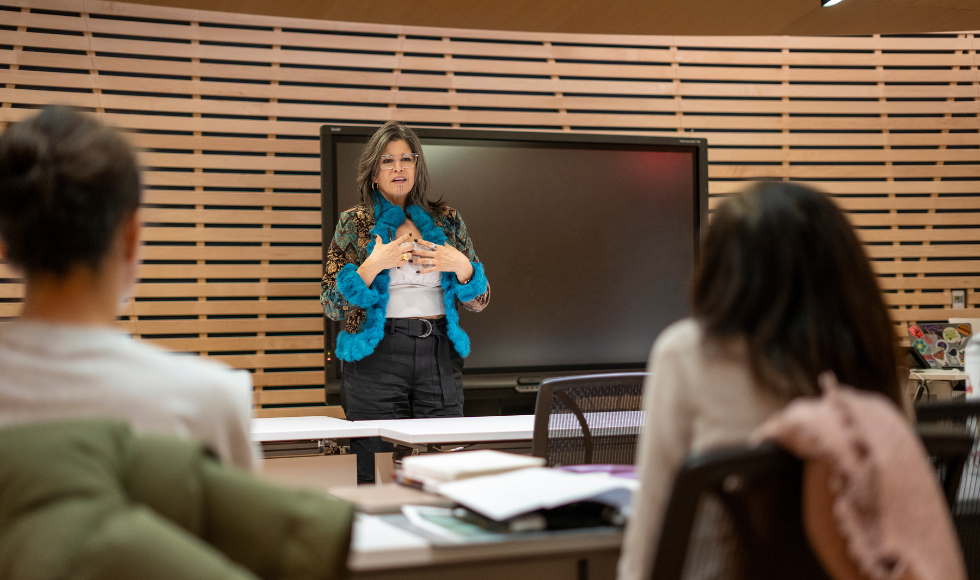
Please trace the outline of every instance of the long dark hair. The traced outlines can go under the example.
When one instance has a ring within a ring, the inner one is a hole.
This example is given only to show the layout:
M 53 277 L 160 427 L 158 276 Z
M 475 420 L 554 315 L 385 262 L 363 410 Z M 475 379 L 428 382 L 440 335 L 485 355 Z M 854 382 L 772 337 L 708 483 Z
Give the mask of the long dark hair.
M 46 273 L 63 276 L 78 264 L 97 269 L 108 252 L 119 227 L 139 207 L 141 191 L 139 168 L 132 148 L 118 132 L 100 123 L 95 117 L 65 106 L 48 106 L 39 113 L 7 128 L 0 138 L 0 235 L 6 247 L 7 259 L 27 274 Z
M 358 172 L 357 181 L 362 203 L 371 212 L 374 206 L 374 182 L 380 170 L 380 159 L 388 142 L 401 140 L 407 143 L 413 153 L 417 154 L 414 184 L 408 195 L 406 205 L 417 205 L 435 214 L 441 212 L 445 206 L 442 200 L 430 201 L 425 197 L 429 182 L 429 177 L 421 143 L 415 132 L 405 125 L 395 121 L 388 121 L 371 136 L 363 149 L 358 162 Z
M 831 369 L 841 382 L 865 390 L 879 392 L 902 406 L 897 371 L 897 338 L 874 273 L 858 239 L 842 212 L 826 195 L 798 184 L 764 181 L 728 197 L 717 209 L 702 247 L 702 253 L 693 284 L 692 307 L 709 340 L 740 338 L 746 341 L 751 370 L 759 386 L 783 398 L 819 394 L 818 374 Z

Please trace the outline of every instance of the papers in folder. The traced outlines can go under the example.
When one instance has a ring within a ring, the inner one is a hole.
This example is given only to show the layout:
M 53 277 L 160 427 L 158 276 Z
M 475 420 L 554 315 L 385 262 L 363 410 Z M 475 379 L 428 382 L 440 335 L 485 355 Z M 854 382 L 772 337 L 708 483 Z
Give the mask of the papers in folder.
M 439 493 L 484 516 L 497 521 L 501 521 L 536 510 L 553 508 L 580 501 L 592 500 L 627 509 L 631 495 L 638 487 L 638 481 L 608 476 L 604 474 L 580 474 L 545 468 L 527 468 L 508 473 L 445 483 L 436 488 Z
M 437 455 L 425 455 L 405 457 L 402 462 L 401 475 L 407 480 L 422 483 L 426 490 L 431 490 L 441 483 L 507 472 L 520 469 L 543 466 L 546 461 L 542 458 L 520 455 L 492 450 L 479 450 Z

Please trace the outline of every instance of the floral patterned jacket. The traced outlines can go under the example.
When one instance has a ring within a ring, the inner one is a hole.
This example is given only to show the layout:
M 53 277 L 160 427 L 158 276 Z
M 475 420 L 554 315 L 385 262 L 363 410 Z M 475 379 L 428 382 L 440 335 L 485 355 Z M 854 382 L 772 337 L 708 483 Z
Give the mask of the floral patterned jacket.
M 324 313 L 331 320 L 346 320 L 345 330 L 338 339 L 337 354 L 343 360 L 357 360 L 371 353 L 378 342 L 363 336 L 358 345 L 350 345 L 352 338 L 383 323 L 384 312 L 377 312 L 381 302 L 387 304 L 387 274 L 378 277 L 369 289 L 365 286 L 356 271 L 373 249 L 375 234 L 380 235 L 385 243 L 389 243 L 391 234 L 404 219 L 406 213 L 382 200 L 371 213 L 363 204 L 342 212 L 328 250 L 320 297 Z M 481 312 L 489 302 L 490 288 L 463 221 L 456 210 L 447 206 L 439 215 L 431 216 L 421 208 L 412 205 L 407 212 L 427 241 L 450 244 L 467 256 L 474 266 L 474 274 L 467 284 L 460 284 L 453 273 L 443 273 L 443 288 L 452 299 L 447 301 L 447 321 L 450 327 L 449 335 L 460 354 L 465 357 L 469 351 L 468 337 L 458 327 L 458 304 L 473 312 Z

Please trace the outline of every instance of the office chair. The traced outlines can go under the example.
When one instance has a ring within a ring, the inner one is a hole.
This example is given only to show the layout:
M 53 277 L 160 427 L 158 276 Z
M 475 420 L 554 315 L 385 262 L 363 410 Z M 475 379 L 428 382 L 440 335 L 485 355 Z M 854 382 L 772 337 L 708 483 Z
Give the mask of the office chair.
M 662 533 L 658 547 L 651 580 L 681 580 L 710 577 L 720 580 L 773 580 L 787 578 L 803 580 L 829 580 L 829 576 L 820 563 L 807 538 L 802 519 L 802 490 L 803 462 L 772 443 L 753 448 L 732 448 L 689 457 L 678 476 L 665 515 Z M 918 431 L 940 474 L 949 476 L 948 487 L 955 490 L 959 480 L 957 476 L 972 443 L 962 431 L 928 427 Z
M 689 457 L 676 479 L 672 495 L 666 510 L 663 528 L 653 569 L 652 580 L 678 580 L 707 577 L 723 580 L 772 580 L 790 578 L 801 580 L 830 580 L 807 541 L 802 521 L 802 461 L 773 444 L 765 444 L 758 447 L 720 450 Z
M 954 428 L 964 429 L 974 439 L 957 487 L 950 479 L 948 486 L 952 488 L 952 493 L 947 492 L 947 497 L 951 499 L 953 518 L 961 543 L 969 579 L 980 580 L 980 444 L 980 425 L 977 420 L 980 415 L 980 401 L 967 401 L 963 399 L 955 399 L 947 401 L 923 403 L 916 406 L 917 418 L 920 430 L 925 427 Z M 942 472 L 942 466 L 937 466 L 941 478 L 950 476 Z M 944 491 L 948 485 L 944 482 Z
M 637 440 L 643 426 L 642 389 L 647 373 L 633 372 L 553 378 L 542 381 L 538 390 L 532 446 L 532 455 L 546 459 L 548 465 L 552 467 L 581 464 L 634 464 Z
M 973 435 L 964 429 L 953 426 L 944 426 L 920 423 L 916 429 L 936 470 L 939 481 L 951 510 L 954 510 L 964 470 L 975 444 Z

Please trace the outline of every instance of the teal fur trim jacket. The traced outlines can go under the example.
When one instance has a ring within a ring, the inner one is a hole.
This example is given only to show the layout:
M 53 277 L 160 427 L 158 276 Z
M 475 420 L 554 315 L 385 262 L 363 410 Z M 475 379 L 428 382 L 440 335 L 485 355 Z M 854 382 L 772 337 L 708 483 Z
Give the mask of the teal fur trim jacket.
M 447 207 L 438 215 L 432 216 L 423 208 L 413 205 L 404 210 L 376 195 L 374 211 L 370 212 L 363 204 L 342 213 L 328 250 L 320 297 L 324 314 L 333 321 L 346 320 L 346 328 L 338 336 L 336 350 L 337 357 L 345 361 L 359 360 L 371 354 L 383 337 L 390 279 L 387 269 L 381 272 L 368 288 L 356 271 L 373 249 L 376 235 L 381 237 L 384 243 L 391 243 L 391 236 L 407 217 L 417 226 L 424 240 L 442 245 L 449 243 L 466 255 L 473 265 L 474 273 L 466 284 L 460 283 L 453 272 L 443 272 L 441 276 L 449 337 L 459 355 L 466 357 L 470 351 L 469 338 L 459 325 L 458 304 L 473 312 L 482 311 L 489 303 L 490 288 L 482 265 L 477 257 L 463 221 L 456 210 Z

